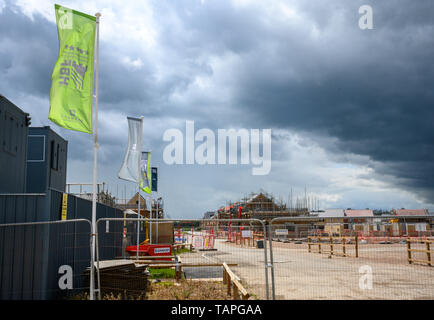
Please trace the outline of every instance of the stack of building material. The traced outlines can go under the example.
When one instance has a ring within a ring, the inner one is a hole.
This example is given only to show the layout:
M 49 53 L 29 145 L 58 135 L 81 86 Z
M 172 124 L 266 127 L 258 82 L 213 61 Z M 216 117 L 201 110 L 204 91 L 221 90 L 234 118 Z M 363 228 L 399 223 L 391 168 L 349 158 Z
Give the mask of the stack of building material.
M 126 260 L 112 260 L 110 261 L 100 261 L 99 265 L 100 277 L 101 295 L 109 294 L 113 293 L 115 295 L 122 294 L 124 298 L 141 295 L 141 296 L 145 295 L 148 288 L 148 279 L 149 273 L 147 270 L 147 264 L 136 264 L 132 261 Z M 84 274 L 86 284 L 89 285 L 89 274 L 90 268 L 87 268 Z M 97 275 L 95 270 L 95 287 L 98 288 Z M 94 267 L 97 267 L 96 262 Z

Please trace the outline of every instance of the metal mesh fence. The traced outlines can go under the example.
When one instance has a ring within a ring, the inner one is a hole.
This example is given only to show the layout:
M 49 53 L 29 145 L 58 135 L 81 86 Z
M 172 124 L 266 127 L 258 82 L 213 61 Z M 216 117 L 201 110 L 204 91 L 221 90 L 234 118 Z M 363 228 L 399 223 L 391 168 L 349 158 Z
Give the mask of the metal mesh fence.
M 268 236 L 271 246 L 272 273 L 274 274 L 272 288 L 274 298 L 281 299 L 434 299 L 433 237 L 433 218 L 413 216 L 403 217 L 391 216 L 383 217 L 281 218 L 273 219 L 269 225 Z
M 263 221 L 252 219 L 166 220 L 127 218 L 104 218 L 97 221 L 97 252 L 95 285 L 99 299 L 346 299 L 434 299 L 434 238 L 432 217 L 413 216 L 407 217 L 293 217 L 273 219 L 266 227 Z M 89 299 L 90 221 L 83 219 L 61 221 L 8 224 L 0 224 L 0 299 Z
M 89 221 L 84 219 L 46 222 L 36 222 L 9 224 L 0 224 L 0 300 L 63 299 L 87 299 L 89 295 L 89 282 L 86 278 L 86 270 L 90 265 L 90 234 L 91 226 Z
M 123 299 L 264 299 L 268 298 L 267 287 L 268 280 L 265 270 L 266 246 L 263 239 L 264 225 L 260 220 L 190 220 L 146 219 L 128 218 L 126 219 L 99 219 L 97 223 L 98 229 L 97 280 L 101 289 L 99 299 L 106 299 L 112 297 Z M 110 248 L 118 253 L 115 259 L 105 259 L 101 253 Z

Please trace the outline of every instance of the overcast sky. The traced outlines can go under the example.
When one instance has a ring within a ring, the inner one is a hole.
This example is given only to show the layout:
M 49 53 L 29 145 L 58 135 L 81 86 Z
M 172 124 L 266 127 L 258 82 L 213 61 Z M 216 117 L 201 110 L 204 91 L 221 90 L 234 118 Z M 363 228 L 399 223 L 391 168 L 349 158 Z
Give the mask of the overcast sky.
M 159 196 L 163 196 L 167 212 L 171 217 L 201 217 L 203 213 L 262 189 L 286 201 L 291 187 L 295 195 L 302 195 L 305 189 L 319 198 L 322 208 L 434 208 L 434 202 L 434 20 L 434 2 L 430 0 L 298 0 L 288 1 L 212 0 L 88 1 L 61 1 L 61 5 L 90 14 L 101 12 L 100 45 L 99 164 L 99 181 L 108 183 L 109 191 L 122 198 L 125 191 L 131 196 L 135 186 L 117 178 L 128 140 L 126 116 L 144 116 L 143 148 L 152 150 L 152 165 L 160 167 Z M 93 138 L 88 134 L 63 129 L 48 121 L 50 78 L 59 51 L 53 1 L 0 1 L 0 92 L 31 116 L 33 126 L 49 125 L 69 141 L 67 182 L 92 182 Z M 272 129 L 272 166 L 269 176 L 252 176 L 251 165 L 166 165 L 161 155 L 168 143 L 163 141 L 163 131 L 175 127 L 185 132 L 185 120 L 194 120 L 196 129 L 209 128 L 217 134 L 217 128 Z M 359 7 L 365 4 L 372 5 L 374 30 L 359 29 Z

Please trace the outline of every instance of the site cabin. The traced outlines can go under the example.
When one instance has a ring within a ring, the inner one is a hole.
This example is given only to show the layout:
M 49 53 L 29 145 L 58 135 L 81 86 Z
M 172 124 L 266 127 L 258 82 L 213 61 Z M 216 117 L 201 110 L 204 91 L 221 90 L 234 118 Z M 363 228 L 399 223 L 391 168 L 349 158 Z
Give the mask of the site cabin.
M 48 126 L 43 127 L 30 127 L 28 135 L 27 163 L 26 184 L 26 193 L 46 193 L 49 188 L 64 192 L 66 191 L 67 167 L 68 141 L 63 138 Z
M 0 149 L 0 193 L 24 193 L 26 190 L 26 167 L 27 147 L 28 131 L 30 120 L 29 114 L 23 111 L 1 94 L 0 95 L 0 140 L 2 145 Z

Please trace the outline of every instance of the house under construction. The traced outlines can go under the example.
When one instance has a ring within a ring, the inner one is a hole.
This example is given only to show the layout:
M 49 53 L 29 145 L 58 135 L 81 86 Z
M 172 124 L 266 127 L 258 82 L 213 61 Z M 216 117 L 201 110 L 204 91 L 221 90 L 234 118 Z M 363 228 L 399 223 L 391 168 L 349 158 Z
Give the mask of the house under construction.
M 152 205 L 152 215 L 150 215 L 150 211 L 147 205 L 144 197 L 140 194 L 140 216 L 147 218 L 157 218 L 156 212 L 158 208 L 158 219 L 164 219 L 163 207 L 161 204 L 157 205 L 157 203 L 153 198 Z M 138 192 L 130 199 L 116 199 L 116 207 L 124 211 L 124 213 L 133 212 L 137 214 L 138 210 L 139 198 L 139 194 Z
M 216 219 L 251 219 L 270 220 L 274 218 L 281 217 L 308 215 L 310 211 L 306 208 L 289 209 L 282 201 L 278 201 L 271 195 L 264 192 L 261 192 L 257 194 L 252 193 L 247 199 L 247 197 L 237 202 L 231 203 L 218 209 L 216 213 L 213 217 Z

